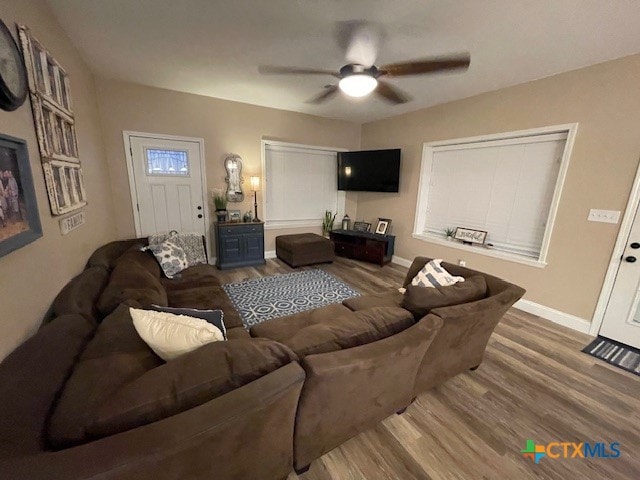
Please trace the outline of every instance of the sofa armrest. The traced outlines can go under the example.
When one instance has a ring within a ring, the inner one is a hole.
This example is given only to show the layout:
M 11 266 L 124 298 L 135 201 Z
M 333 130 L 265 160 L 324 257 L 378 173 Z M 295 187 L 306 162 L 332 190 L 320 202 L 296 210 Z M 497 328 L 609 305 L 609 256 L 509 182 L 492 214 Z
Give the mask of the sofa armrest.
M 164 479 L 187 478 L 191 479 L 284 478 L 291 469 L 293 453 L 293 430 L 296 409 L 305 374 L 297 363 L 293 362 L 255 381 L 197 407 L 157 422 L 69 449 L 0 461 L 0 478 L 42 480 L 54 478 L 60 480 L 99 479 Z
M 307 375 L 301 396 L 297 414 L 295 437 L 295 468 L 302 468 L 318 457 L 391 414 L 408 406 L 412 399 L 416 374 L 426 350 L 443 324 L 441 319 L 431 316 L 397 334 L 372 343 L 344 350 L 307 356 L 302 362 Z
M 523 289 L 514 285 L 509 284 L 501 292 L 478 301 L 434 309 L 426 316 L 439 316 L 443 321 L 443 327 L 437 337 L 427 351 L 418 372 L 414 394 L 417 395 L 464 371 L 477 366 L 481 363 L 483 355 L 490 337 L 500 320 L 507 311 L 524 293 Z

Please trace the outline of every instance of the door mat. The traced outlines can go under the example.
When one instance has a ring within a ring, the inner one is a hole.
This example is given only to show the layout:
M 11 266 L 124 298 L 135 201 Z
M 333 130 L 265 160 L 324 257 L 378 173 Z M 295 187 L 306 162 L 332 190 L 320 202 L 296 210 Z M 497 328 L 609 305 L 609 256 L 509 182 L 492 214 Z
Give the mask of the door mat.
M 581 351 L 617 367 L 640 376 L 640 350 L 606 338 L 599 336 Z
M 360 295 L 357 291 L 332 275 L 324 271 L 316 269 L 253 279 L 223 285 L 223 288 L 233 303 L 240 315 L 246 328 L 270 319 L 285 316 L 331 304 L 341 302 L 345 299 Z

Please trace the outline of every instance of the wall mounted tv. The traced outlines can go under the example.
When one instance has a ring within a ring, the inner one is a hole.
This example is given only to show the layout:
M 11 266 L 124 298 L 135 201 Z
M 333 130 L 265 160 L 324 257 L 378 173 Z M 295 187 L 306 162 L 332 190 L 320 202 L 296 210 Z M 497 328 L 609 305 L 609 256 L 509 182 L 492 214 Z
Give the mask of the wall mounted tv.
M 343 152 L 338 152 L 338 190 L 348 191 L 399 192 L 399 181 L 401 149 L 389 149 L 387 150 L 378 150 Z

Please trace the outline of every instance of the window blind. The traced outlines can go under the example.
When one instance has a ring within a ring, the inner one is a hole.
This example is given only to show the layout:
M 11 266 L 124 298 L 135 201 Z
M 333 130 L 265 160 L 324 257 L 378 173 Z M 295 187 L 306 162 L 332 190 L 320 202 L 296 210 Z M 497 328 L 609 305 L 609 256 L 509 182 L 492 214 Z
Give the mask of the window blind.
M 493 244 L 494 249 L 534 258 L 539 258 L 567 137 L 566 133 L 547 134 L 487 142 L 481 142 L 448 146 L 434 149 L 429 176 L 429 182 L 424 230 L 426 234 L 441 236 L 446 228 L 463 227 L 488 231 L 486 242 Z
M 308 222 L 320 222 L 326 209 L 337 212 L 337 153 L 332 151 L 267 144 L 265 148 L 265 213 L 267 224 L 293 224 Z

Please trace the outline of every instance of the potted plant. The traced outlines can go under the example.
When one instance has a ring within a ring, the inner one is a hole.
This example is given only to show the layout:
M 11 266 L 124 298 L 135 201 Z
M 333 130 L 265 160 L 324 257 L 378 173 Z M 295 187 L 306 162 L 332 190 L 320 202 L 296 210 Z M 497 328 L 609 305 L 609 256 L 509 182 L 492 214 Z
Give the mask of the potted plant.
M 455 233 L 455 229 L 451 228 L 446 228 L 445 230 L 446 240 L 448 241 L 452 241 Z
M 227 209 L 226 211 L 227 203 L 227 197 L 225 192 L 221 189 L 212 189 L 212 194 L 213 200 L 216 210 L 217 222 L 225 222 L 227 215 Z
M 322 226 L 322 230 L 323 236 L 327 237 L 329 236 L 329 232 L 333 229 L 333 225 L 337 214 L 338 213 L 334 214 L 329 210 L 328 209 L 325 213 L 323 220 Z

